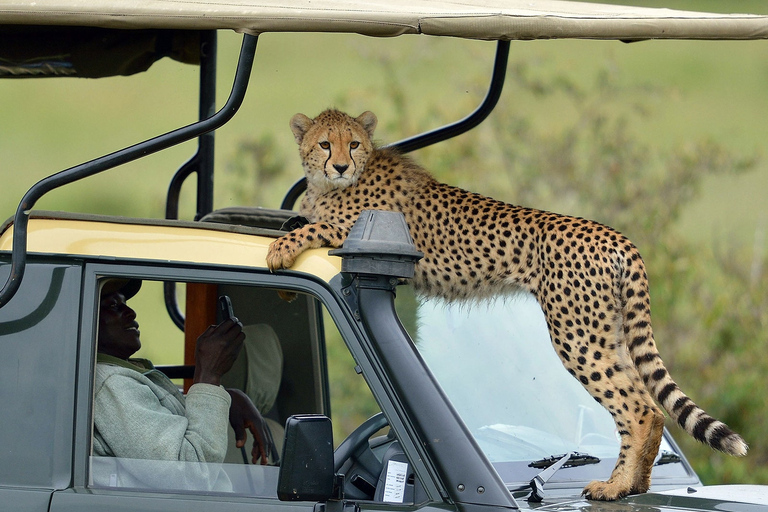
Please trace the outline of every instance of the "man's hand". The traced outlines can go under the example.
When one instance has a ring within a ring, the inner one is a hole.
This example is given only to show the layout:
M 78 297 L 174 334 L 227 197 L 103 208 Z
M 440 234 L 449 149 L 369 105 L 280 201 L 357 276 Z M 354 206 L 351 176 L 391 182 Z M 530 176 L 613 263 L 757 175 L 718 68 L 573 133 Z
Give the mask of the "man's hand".
M 241 449 L 246 443 L 246 429 L 250 431 L 255 440 L 252 450 L 252 463 L 266 465 L 270 454 L 273 448 L 273 442 L 269 429 L 261 415 L 248 396 L 238 389 L 226 389 L 232 399 L 229 417 L 231 425 L 234 430 L 236 438 L 236 446 Z
M 232 367 L 242 347 L 245 335 L 242 331 L 242 324 L 234 317 L 216 326 L 211 326 L 197 339 L 196 352 L 194 382 L 220 385 L 220 377 Z

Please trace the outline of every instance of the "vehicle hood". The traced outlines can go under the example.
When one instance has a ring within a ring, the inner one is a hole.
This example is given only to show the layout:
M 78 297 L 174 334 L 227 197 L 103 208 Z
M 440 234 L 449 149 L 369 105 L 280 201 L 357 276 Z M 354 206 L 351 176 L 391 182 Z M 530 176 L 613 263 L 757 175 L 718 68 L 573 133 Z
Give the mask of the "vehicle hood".
M 541 507 L 528 503 L 524 500 L 518 500 L 520 507 L 539 511 L 578 512 L 653 512 L 708 511 L 751 512 L 768 510 L 768 486 L 752 485 L 723 485 L 719 486 L 694 487 L 631 496 L 615 502 L 606 502 L 590 501 L 582 499 L 573 501 L 555 501 L 545 500 Z

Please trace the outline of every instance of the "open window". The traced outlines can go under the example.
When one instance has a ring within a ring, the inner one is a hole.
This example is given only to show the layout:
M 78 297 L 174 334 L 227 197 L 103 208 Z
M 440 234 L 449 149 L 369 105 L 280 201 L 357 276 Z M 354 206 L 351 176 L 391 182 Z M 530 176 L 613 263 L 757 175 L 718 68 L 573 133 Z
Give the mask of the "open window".
M 153 376 L 154 380 L 172 379 L 173 386 L 184 394 L 190 390 L 194 373 L 196 339 L 204 330 L 222 321 L 218 298 L 225 295 L 230 298 L 235 315 L 243 325 L 246 340 L 231 370 L 222 377 L 222 386 L 243 390 L 257 407 L 268 424 L 276 449 L 266 466 L 251 464 L 252 438 L 249 433 L 245 449 L 236 448 L 233 429 L 229 428 L 226 454 L 223 461 L 167 460 L 171 457 L 152 457 L 145 448 L 137 452 L 140 456 L 112 452 L 105 448 L 99 425 L 103 424 L 100 365 L 111 364 L 96 352 L 97 371 L 93 412 L 94 421 L 89 483 L 92 487 L 103 489 L 137 489 L 169 492 L 202 493 L 220 492 L 251 496 L 277 498 L 278 461 L 281 454 L 285 421 L 293 415 L 320 414 L 332 417 L 337 444 L 379 409 L 326 308 L 315 295 L 297 292 L 289 303 L 273 285 L 243 284 L 242 276 L 200 281 L 175 281 L 176 293 L 186 318 L 183 333 L 168 319 L 162 304 L 164 283 L 156 278 L 129 278 L 141 283 L 141 287 L 125 301 L 134 312 L 140 331 L 141 349 L 130 357 L 152 360 L 153 365 L 137 372 L 162 374 L 166 377 Z M 127 281 L 127 277 L 111 275 L 99 279 L 100 290 L 106 290 L 105 284 L 120 279 Z M 371 495 L 359 494 L 360 499 L 373 499 L 378 475 L 374 475 Z M 154 437 L 146 432 L 135 436 L 139 442 L 148 443 Z M 376 446 L 383 446 L 393 439 L 382 435 Z M 111 417 L 107 419 L 113 425 L 119 419 Z

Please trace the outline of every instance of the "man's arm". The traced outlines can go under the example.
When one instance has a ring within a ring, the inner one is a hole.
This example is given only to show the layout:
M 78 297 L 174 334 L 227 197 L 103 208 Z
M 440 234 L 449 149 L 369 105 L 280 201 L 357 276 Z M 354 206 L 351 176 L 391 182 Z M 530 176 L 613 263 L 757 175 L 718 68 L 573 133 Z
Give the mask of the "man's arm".
M 97 368 L 97 386 L 94 405 L 94 422 L 97 435 L 110 453 L 102 453 L 127 458 L 211 462 L 223 462 L 227 447 L 227 419 L 229 415 L 230 396 L 222 387 L 208 384 L 196 384 L 191 387 L 186 398 L 186 403 L 161 383 L 155 382 L 137 372 L 111 367 Z M 98 372 L 110 372 L 99 384 Z

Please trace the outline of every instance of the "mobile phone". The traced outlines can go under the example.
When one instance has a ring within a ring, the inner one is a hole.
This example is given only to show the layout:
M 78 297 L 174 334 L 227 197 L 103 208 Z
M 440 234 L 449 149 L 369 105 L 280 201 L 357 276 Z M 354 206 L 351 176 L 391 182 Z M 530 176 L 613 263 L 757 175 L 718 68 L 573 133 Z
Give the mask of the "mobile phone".
M 218 307 L 221 319 L 222 322 L 234 317 L 234 313 L 232 304 L 230 299 L 227 295 L 223 295 L 218 298 Z

